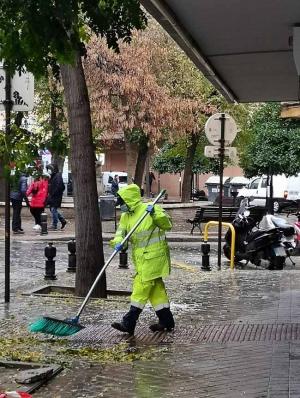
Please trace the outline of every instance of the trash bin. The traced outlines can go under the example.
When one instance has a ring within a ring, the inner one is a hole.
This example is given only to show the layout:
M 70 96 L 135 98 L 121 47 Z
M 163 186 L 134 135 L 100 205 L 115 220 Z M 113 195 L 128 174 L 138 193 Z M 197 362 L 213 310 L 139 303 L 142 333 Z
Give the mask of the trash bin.
M 233 199 L 233 206 L 239 206 L 240 202 L 240 198 L 237 198 L 238 194 L 238 191 L 244 187 L 249 184 L 249 180 L 246 178 L 241 176 L 237 176 L 232 178 L 229 183 L 230 187 L 230 195 Z
M 115 197 L 112 195 L 109 195 L 105 196 L 100 196 L 99 199 L 99 205 L 101 221 L 116 221 L 116 214 L 115 201 Z
M 232 194 L 232 192 L 238 192 L 238 190 L 243 188 L 244 187 L 249 184 L 249 180 L 247 178 L 240 176 L 236 176 L 238 177 L 233 177 L 230 181 L 229 186 L 230 184 L 230 194 Z
M 219 194 L 220 177 L 218 176 L 212 176 L 208 178 L 208 179 L 205 183 L 206 188 L 207 186 L 208 194 L 208 200 L 214 202 L 215 202 Z M 225 197 L 229 197 L 230 195 L 229 191 L 230 191 L 228 183 L 230 179 L 229 177 L 225 176 L 223 176 L 223 196 Z

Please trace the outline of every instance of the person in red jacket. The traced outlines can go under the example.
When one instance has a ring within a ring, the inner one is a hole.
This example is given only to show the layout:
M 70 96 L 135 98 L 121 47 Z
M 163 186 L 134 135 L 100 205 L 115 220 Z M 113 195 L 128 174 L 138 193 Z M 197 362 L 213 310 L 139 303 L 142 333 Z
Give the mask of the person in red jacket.
M 35 222 L 33 229 L 39 231 L 41 228 L 41 215 L 43 212 L 45 207 L 46 201 L 48 194 L 48 186 L 50 175 L 46 172 L 41 176 L 37 177 L 34 181 L 29 187 L 26 193 L 27 197 L 31 196 L 29 203 L 30 203 L 30 211 L 34 218 Z

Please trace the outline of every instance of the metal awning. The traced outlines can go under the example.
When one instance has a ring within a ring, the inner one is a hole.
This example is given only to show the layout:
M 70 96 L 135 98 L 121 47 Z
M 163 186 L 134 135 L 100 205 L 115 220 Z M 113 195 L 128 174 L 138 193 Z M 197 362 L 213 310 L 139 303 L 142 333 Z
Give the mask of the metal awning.
M 248 102 L 275 101 L 297 101 L 299 92 L 299 79 L 294 61 L 292 40 L 293 34 L 293 26 L 300 23 L 300 0 L 166 0 L 140 0 L 145 7 L 173 38 L 202 72 L 222 93 L 229 101 Z

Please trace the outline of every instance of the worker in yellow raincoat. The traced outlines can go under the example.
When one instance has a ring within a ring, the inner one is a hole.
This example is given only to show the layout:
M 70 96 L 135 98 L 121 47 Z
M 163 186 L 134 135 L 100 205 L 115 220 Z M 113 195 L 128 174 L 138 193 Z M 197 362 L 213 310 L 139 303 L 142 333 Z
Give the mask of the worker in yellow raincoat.
M 174 321 L 164 283 L 162 278 L 167 277 L 170 273 L 170 257 L 169 248 L 166 240 L 165 231 L 170 230 L 172 226 L 171 219 L 159 205 L 154 205 L 141 202 L 140 188 L 136 184 L 131 184 L 126 187 L 122 188 L 118 191 L 118 203 L 122 212 L 120 222 L 114 238 L 110 243 L 112 247 L 118 250 L 122 250 L 121 243 L 126 235 L 133 227 L 147 210 L 150 214 L 142 222 L 131 236 L 129 241 L 132 246 L 132 257 L 136 273 L 134 279 L 131 300 L 131 305 L 127 315 L 126 313 L 121 322 L 113 322 L 112 327 L 125 333 L 134 334 L 136 323 L 145 305 L 149 301 L 154 309 L 158 318 L 158 323 L 151 325 L 150 328 L 153 332 L 166 330 L 171 331 L 174 327 Z

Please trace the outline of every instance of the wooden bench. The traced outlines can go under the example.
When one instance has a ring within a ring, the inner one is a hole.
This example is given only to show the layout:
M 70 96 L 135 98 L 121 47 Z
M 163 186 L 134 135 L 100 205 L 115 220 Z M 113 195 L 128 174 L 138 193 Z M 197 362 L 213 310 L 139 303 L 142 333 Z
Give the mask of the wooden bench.
M 196 211 L 194 218 L 186 220 L 187 222 L 192 224 L 192 228 L 190 233 L 193 234 L 194 230 L 197 226 L 202 234 L 201 223 L 205 223 L 209 221 L 218 221 L 219 217 L 219 207 L 215 206 L 202 206 L 204 207 L 199 207 Z M 250 217 L 254 219 L 258 227 L 261 220 L 266 211 L 265 207 L 254 206 L 248 208 L 250 212 Z M 222 221 L 229 222 L 233 221 L 239 208 L 240 207 L 223 207 L 222 214 Z
M 218 221 L 219 217 L 219 208 L 215 206 L 204 206 L 197 209 L 195 215 L 193 219 L 187 219 L 186 222 L 191 223 L 192 227 L 190 232 L 192 235 L 194 230 L 197 226 L 199 228 L 200 232 L 202 232 L 201 225 L 201 223 L 205 223 L 209 221 Z M 238 207 L 223 207 L 222 214 L 222 221 L 231 222 L 232 222 L 235 217 L 236 213 L 237 213 Z

